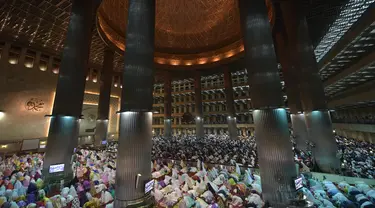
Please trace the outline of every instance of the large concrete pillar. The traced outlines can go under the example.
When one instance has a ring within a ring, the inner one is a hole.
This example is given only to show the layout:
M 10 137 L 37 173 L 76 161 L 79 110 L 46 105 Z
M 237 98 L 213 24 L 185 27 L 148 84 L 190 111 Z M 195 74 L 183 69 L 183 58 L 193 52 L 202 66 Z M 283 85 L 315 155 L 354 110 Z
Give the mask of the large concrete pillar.
M 365 141 L 365 137 L 364 132 L 360 131 L 359 131 L 357 135 L 357 138 L 356 139 L 360 141 Z
M 102 70 L 100 78 L 100 93 L 99 97 L 98 110 L 94 140 L 95 146 L 101 146 L 103 140 L 107 139 L 108 128 L 109 118 L 110 98 L 112 83 L 113 59 L 114 61 L 114 51 L 108 48 L 106 48 L 104 52 L 104 58 Z
M 371 133 L 369 132 L 364 132 L 364 137 L 365 135 L 364 140 L 366 142 L 370 142 L 371 137 Z
M 273 30 L 276 42 L 276 49 L 279 60 L 282 66 L 282 70 L 285 83 L 286 91 L 288 99 L 288 106 L 290 110 L 290 114 L 293 132 L 293 137 L 296 144 L 296 149 L 307 151 L 307 146 L 308 136 L 305 119 L 301 102 L 298 75 L 299 71 L 297 69 L 296 63 L 292 62 L 292 58 L 293 54 L 289 53 L 289 42 L 287 38 L 285 28 L 282 21 L 276 21 L 275 26 Z
M 204 136 L 203 116 L 202 99 L 201 90 L 202 92 L 201 81 L 201 77 L 199 72 L 196 72 L 195 75 L 194 79 L 195 95 L 195 114 L 196 132 L 196 136 L 199 138 L 203 138 Z
M 172 136 L 172 101 L 171 86 L 172 88 L 171 81 L 171 75 L 168 71 L 165 75 L 164 88 L 164 137 L 169 138 L 173 137 Z
M 227 112 L 227 119 L 228 125 L 229 137 L 232 139 L 238 139 L 236 117 L 234 105 L 233 89 L 231 72 L 230 72 L 229 68 L 225 68 L 224 71 L 224 81 L 225 93 Z
M 298 0 L 281 1 L 280 3 L 285 27 L 290 47 L 289 48 L 289 53 L 294 55 L 290 56 L 292 62 L 297 64 L 299 71 L 300 95 L 303 109 L 306 116 L 306 124 L 309 135 L 309 139 L 315 146 L 312 150 L 315 160 L 317 169 L 324 172 L 334 172 L 340 168 L 339 160 L 336 156 L 337 152 L 337 145 L 333 135 L 332 125 L 325 97 L 324 88 L 318 72 L 318 68 L 310 38 L 308 32 L 307 23 Z
M 369 133 L 368 138 L 368 142 L 373 144 L 375 140 L 375 134 L 373 133 Z
M 128 23 L 126 33 L 126 46 L 124 58 L 125 66 L 123 73 L 123 83 L 120 115 L 119 148 L 121 151 L 118 152 L 116 174 L 116 193 L 114 207 L 118 208 L 127 207 L 139 207 L 150 203 L 148 196 L 144 193 L 144 185 L 151 177 L 151 168 L 150 163 L 151 159 L 152 137 L 152 113 L 154 73 L 153 75 L 154 61 L 155 5 L 155 1 L 151 0 L 129 0 Z
M 334 172 L 338 169 L 339 161 L 336 156 L 337 147 L 335 139 L 333 135 L 332 125 L 329 113 L 328 111 L 321 111 L 317 110 L 307 113 L 305 113 L 310 140 L 313 142 L 312 152 L 318 169 L 318 171 L 329 172 Z
M 85 78 L 87 73 L 88 67 L 89 52 L 92 34 L 91 29 L 94 16 L 92 15 L 95 8 L 92 0 L 74 0 L 72 6 L 72 13 L 69 24 L 59 72 L 53 109 L 51 118 L 43 169 L 46 178 L 49 178 L 49 169 L 51 165 L 64 164 L 64 174 L 68 177 L 72 175 L 71 164 L 71 159 L 74 148 L 78 145 L 79 125 L 79 120 L 81 115 L 85 84 Z
M 287 115 L 283 105 L 281 85 L 273 43 L 267 9 L 264 0 L 239 0 L 239 4 L 242 32 L 244 36 L 245 58 L 245 62 L 248 72 L 251 98 L 254 109 L 253 114 L 255 126 L 255 132 L 261 177 L 262 181 L 263 199 L 271 204 L 272 207 L 286 207 L 290 200 L 294 198 L 295 194 L 295 190 L 293 180 L 296 176 L 296 172 L 292 150 L 292 145 L 290 141 L 288 127 Z
M 307 130 L 306 123 L 305 115 L 302 113 L 296 112 L 298 113 L 293 113 L 290 115 L 291 119 L 291 122 L 293 130 L 293 137 L 296 144 L 296 148 L 300 150 L 307 151 L 308 134 Z

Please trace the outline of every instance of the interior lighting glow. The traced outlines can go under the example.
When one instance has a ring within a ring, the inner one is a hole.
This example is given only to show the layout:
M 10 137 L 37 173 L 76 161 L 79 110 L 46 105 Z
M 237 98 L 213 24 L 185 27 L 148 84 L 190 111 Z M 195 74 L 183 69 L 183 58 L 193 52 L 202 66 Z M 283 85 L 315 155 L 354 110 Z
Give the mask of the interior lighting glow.
M 83 102 L 83 104 L 88 105 L 98 105 L 98 103 L 96 102 Z
M 59 68 L 55 68 L 51 71 L 55 74 L 58 74 L 59 72 Z
M 234 51 L 232 50 L 228 52 L 225 54 L 226 59 L 227 58 L 232 57 L 234 55 Z
M 179 60 L 171 60 L 170 63 L 172 65 L 179 65 L 181 61 Z
M 103 122 L 108 122 L 110 120 L 106 119 L 99 119 L 96 121 Z
M 211 60 L 214 62 L 216 62 L 220 60 L 220 57 L 215 57 Z
M 7 148 L 8 145 L 1 145 L 1 148 Z
M 18 60 L 15 58 L 10 58 L 9 61 L 10 64 L 14 64 L 13 65 L 18 63 Z
M 275 110 L 282 112 L 282 111 L 285 112 L 287 110 L 283 108 L 278 108 Z
M 155 61 L 160 64 L 165 64 L 166 62 L 167 61 L 163 58 L 159 58 Z
M 98 92 L 88 91 L 83 92 L 86 94 L 96 95 L 100 95 L 99 94 Z M 119 96 L 113 95 L 110 96 L 114 98 L 119 98 Z
M 41 141 L 40 144 L 42 145 L 46 144 L 46 141 Z
M 46 71 L 47 70 L 47 66 L 45 65 L 40 65 L 39 68 L 41 71 Z
M 0 112 L 0 120 L 5 117 L 5 113 L 1 111 Z
M 50 106 L 51 106 L 50 110 L 49 115 L 52 115 L 53 110 L 54 102 L 56 93 L 54 92 L 53 92 L 51 97 L 51 101 Z M 45 128 L 45 133 L 46 137 L 48 137 L 51 120 L 51 117 L 48 117 L 48 122 L 47 120 L 48 125 L 47 123 L 47 128 Z
M 192 62 L 190 61 L 185 61 L 185 65 L 192 65 Z
M 241 45 L 239 49 L 240 52 L 244 51 L 244 45 Z
M 203 58 L 199 60 L 198 63 L 199 64 L 203 64 L 207 63 L 207 58 Z
M 25 62 L 24 66 L 25 64 L 25 67 L 30 68 L 34 67 L 33 66 L 33 63 L 31 62 Z

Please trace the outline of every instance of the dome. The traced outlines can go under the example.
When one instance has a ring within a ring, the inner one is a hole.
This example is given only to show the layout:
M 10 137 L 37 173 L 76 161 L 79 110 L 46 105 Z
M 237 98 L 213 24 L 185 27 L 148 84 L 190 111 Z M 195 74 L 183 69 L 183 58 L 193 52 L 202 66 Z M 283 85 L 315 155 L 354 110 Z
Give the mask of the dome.
M 236 59 L 244 50 L 241 31 L 239 10 L 237 0 L 156 0 L 156 6 L 155 35 L 155 62 L 162 66 L 177 67 L 202 66 L 220 62 L 224 60 Z M 113 44 L 120 50 L 125 50 L 125 39 L 128 10 L 128 0 L 104 0 L 101 5 L 98 11 L 98 28 L 100 33 L 107 43 Z

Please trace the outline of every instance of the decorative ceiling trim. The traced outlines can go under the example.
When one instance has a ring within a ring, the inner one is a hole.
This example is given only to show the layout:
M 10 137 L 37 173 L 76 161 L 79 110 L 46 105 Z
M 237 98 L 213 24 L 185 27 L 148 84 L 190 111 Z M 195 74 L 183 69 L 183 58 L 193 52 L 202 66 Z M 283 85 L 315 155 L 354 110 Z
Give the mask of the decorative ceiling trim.
M 237 55 L 244 51 L 243 42 L 241 38 L 240 40 L 219 49 L 208 52 L 193 54 L 171 54 L 165 53 L 155 52 L 154 62 L 160 65 L 185 66 L 198 65 L 203 65 L 217 62 Z M 120 36 L 119 34 L 110 27 L 100 13 L 97 14 L 98 20 L 98 29 L 100 34 L 104 35 L 106 39 L 123 52 L 125 49 L 125 37 Z

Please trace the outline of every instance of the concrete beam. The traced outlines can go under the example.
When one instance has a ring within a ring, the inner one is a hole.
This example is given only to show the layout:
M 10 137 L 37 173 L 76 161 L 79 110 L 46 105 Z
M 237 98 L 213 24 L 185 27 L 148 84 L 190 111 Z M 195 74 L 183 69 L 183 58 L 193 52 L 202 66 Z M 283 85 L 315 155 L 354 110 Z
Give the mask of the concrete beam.
M 330 78 L 324 82 L 324 87 L 330 86 L 330 85 L 334 84 L 344 78 L 358 71 L 371 65 L 375 62 L 375 51 L 373 51 L 373 52 L 364 57 L 363 57 L 356 63 L 345 69 L 334 76 Z
M 351 104 L 355 104 L 359 102 L 366 102 L 375 100 L 375 80 L 361 85 L 357 87 L 349 89 L 341 93 L 337 96 L 328 101 L 328 108 L 332 109 L 338 106 L 346 105 Z
M 335 57 L 343 50 L 355 39 L 368 27 L 375 21 L 375 3 L 372 3 L 359 19 L 351 27 L 345 34 L 318 63 L 318 68 L 321 70 L 327 65 L 331 62 L 331 60 Z
M 364 132 L 375 133 L 375 125 L 365 124 L 355 124 L 337 123 L 333 123 L 333 128 L 336 129 L 347 130 L 351 131 Z

